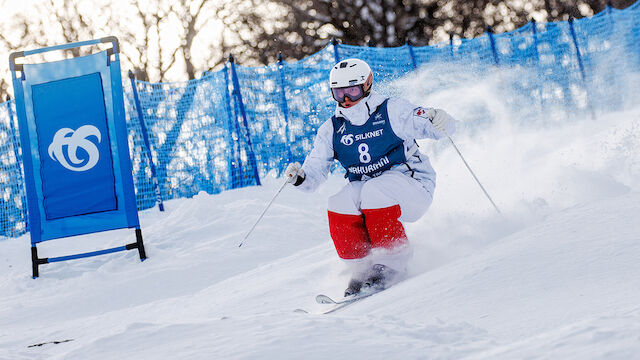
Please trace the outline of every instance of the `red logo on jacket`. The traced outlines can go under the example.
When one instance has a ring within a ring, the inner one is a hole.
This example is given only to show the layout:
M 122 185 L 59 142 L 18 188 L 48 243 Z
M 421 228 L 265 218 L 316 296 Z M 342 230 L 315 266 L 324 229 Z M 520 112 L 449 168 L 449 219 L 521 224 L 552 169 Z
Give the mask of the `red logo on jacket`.
M 421 107 L 419 107 L 414 109 L 414 116 L 418 116 L 420 117 L 427 118 L 428 120 L 427 111 L 427 110 Z

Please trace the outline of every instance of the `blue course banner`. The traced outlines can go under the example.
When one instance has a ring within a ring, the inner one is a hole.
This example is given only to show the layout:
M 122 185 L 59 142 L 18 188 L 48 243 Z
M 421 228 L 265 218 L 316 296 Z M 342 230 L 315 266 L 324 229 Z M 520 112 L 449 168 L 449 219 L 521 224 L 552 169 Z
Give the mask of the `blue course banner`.
M 39 277 L 39 265 L 137 249 L 142 261 L 146 256 L 137 211 L 129 153 L 119 55 L 119 43 L 115 36 L 10 54 L 10 62 L 23 157 L 23 166 L 29 218 L 33 278 Z M 37 244 L 44 241 L 123 228 L 135 228 L 136 242 L 100 250 L 55 257 L 39 257 Z M 15 63 L 16 59 L 41 53 L 108 43 L 110 48 L 96 53 L 53 62 L 33 63 Z
M 24 64 L 22 74 L 18 76 L 12 72 L 16 98 L 16 104 L 22 144 L 26 188 L 32 244 L 59 238 L 115 229 L 139 227 L 130 161 L 128 151 L 127 134 L 119 63 L 116 56 L 102 52 L 49 63 Z
M 48 180 L 43 182 L 42 187 L 44 212 L 47 220 L 117 210 L 115 181 L 109 133 L 107 122 L 102 81 L 99 72 L 36 85 L 32 86 L 32 96 L 41 165 L 41 177 Z

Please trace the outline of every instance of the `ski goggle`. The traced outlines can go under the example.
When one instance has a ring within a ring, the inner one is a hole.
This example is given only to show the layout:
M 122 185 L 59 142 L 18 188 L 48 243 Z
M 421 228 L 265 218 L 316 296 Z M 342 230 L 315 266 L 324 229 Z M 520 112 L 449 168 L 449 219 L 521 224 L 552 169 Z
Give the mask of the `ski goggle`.
M 347 97 L 353 102 L 361 99 L 364 95 L 364 89 L 363 84 L 356 85 L 347 87 L 335 88 L 330 88 L 334 99 L 339 103 L 344 103 Z

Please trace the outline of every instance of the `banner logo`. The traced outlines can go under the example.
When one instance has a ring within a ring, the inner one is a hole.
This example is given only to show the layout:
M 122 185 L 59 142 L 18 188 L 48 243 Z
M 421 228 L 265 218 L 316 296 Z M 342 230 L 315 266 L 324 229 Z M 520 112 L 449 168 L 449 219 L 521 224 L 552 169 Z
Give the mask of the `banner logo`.
M 58 162 L 67 169 L 74 171 L 80 172 L 89 170 L 95 166 L 99 159 L 99 152 L 97 146 L 91 141 L 86 138 L 90 136 L 95 136 L 99 144 L 101 140 L 101 133 L 95 126 L 89 125 L 83 125 L 75 131 L 69 128 L 62 128 L 55 133 L 52 143 L 48 146 L 48 154 L 53 160 Z M 79 159 L 77 153 L 79 147 L 88 153 L 88 159 Z M 71 163 L 67 162 L 67 157 Z

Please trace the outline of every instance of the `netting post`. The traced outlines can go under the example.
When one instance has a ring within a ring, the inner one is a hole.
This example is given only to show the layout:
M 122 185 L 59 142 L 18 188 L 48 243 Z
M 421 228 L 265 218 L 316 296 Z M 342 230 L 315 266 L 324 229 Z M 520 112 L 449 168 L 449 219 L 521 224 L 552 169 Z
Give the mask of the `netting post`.
M 334 51 L 334 55 L 335 61 L 336 63 L 340 62 L 340 59 L 338 49 L 338 43 L 336 38 L 332 38 L 331 42 L 333 46 Z
M 614 19 L 612 13 L 613 6 L 611 0 L 608 0 L 606 3 L 605 10 L 607 13 L 608 18 L 611 25 L 613 31 L 614 23 Z
M 152 180 L 156 197 L 156 201 L 158 204 L 160 212 L 164 212 L 164 208 L 155 165 L 153 161 L 151 147 L 149 139 L 148 132 L 144 118 L 135 81 L 135 76 L 131 70 L 129 70 L 128 75 L 130 79 L 134 100 L 142 135 L 144 142 L 147 155 L 149 162 L 152 175 Z
M 7 94 L 6 101 L 7 109 L 8 113 L 11 132 L 12 145 L 14 154 L 16 161 L 16 167 L 19 179 L 23 179 L 22 161 L 21 161 L 19 153 L 19 146 L 16 129 L 14 125 L 14 118 L 13 113 L 10 102 L 11 98 Z M 28 228 L 28 216 L 27 209 L 26 200 L 25 196 L 21 196 L 22 214 L 25 224 L 25 232 Z M 18 182 L 18 187 L 23 183 L 23 181 Z
M 537 23 L 535 19 L 531 19 L 531 23 L 533 42 L 533 47 L 535 55 L 536 62 L 536 66 L 539 70 L 540 62 L 540 57 L 538 49 Z M 543 100 L 542 96 L 543 92 L 542 87 L 541 73 L 538 79 L 539 83 L 538 85 L 539 98 L 540 111 L 543 107 Z M 542 114 L 542 110 L 540 113 Z
M 256 180 L 256 185 L 261 186 L 255 153 L 253 149 L 250 132 L 247 119 L 246 113 L 243 102 L 241 92 L 239 81 L 235 67 L 235 63 L 233 55 L 230 54 L 229 59 L 231 66 L 232 80 L 233 88 L 233 92 L 238 104 L 243 120 L 244 129 L 247 142 L 247 151 L 250 163 L 253 168 L 254 176 L 255 182 Z
M 414 70 L 417 69 L 417 64 L 413 47 L 410 40 L 406 40 L 408 41 L 406 42 L 408 47 L 411 60 L 412 64 Z
M 236 188 L 236 182 L 233 180 L 237 178 L 242 178 L 242 165 L 241 161 L 236 161 L 238 158 L 234 142 L 233 135 L 234 130 L 231 125 L 233 122 L 236 134 L 239 134 L 239 131 L 236 119 L 232 111 L 231 98 L 229 94 L 229 73 L 227 64 L 226 62 L 223 69 L 225 77 L 225 88 L 224 90 L 226 110 L 229 121 L 226 135 L 228 146 L 231 150 L 227 152 L 227 156 L 229 169 L 229 174 L 231 182 L 231 188 Z
M 573 17 L 570 17 L 568 21 L 569 25 L 570 31 L 576 52 L 578 64 L 585 89 L 587 98 L 587 105 L 591 114 L 592 119 L 596 120 L 595 113 L 590 100 L 589 91 L 586 79 L 586 74 L 583 63 L 581 54 L 577 40 L 577 36 L 575 30 Z
M 289 122 L 288 109 L 286 97 L 285 86 L 284 68 L 285 64 L 283 60 L 282 54 L 283 53 L 279 52 L 278 57 L 278 67 L 280 78 L 281 85 L 282 105 L 282 111 L 284 116 L 285 124 L 285 136 L 286 140 L 285 142 L 287 149 L 288 162 L 290 163 L 292 160 L 292 156 L 290 143 Z
M 451 58 L 454 59 L 454 43 L 453 45 L 454 35 L 452 31 L 450 34 L 449 32 L 449 45 Z
M 538 48 L 538 44 L 537 27 L 537 23 L 535 19 L 530 20 L 532 24 L 531 29 L 532 27 L 532 33 L 534 45 L 534 52 L 536 57 L 536 61 L 539 65 L 540 59 Z
M 492 27 L 488 25 L 487 30 L 487 32 L 490 42 L 495 64 L 499 67 L 499 60 L 496 45 Z

